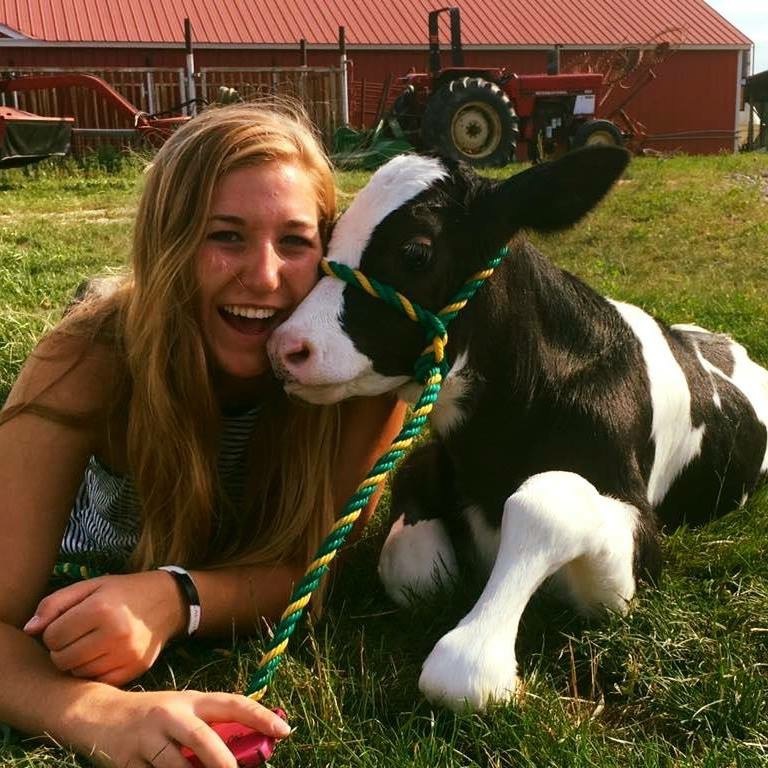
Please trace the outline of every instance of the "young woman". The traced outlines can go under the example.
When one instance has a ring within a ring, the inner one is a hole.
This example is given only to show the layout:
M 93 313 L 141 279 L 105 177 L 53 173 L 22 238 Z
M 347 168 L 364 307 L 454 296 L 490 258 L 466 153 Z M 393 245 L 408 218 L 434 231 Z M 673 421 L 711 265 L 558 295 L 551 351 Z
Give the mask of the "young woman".
M 288 727 L 267 709 L 239 695 L 190 692 L 132 692 L 117 688 L 147 670 L 170 639 L 191 633 L 222 634 L 256 629 L 263 617 L 277 616 L 333 517 L 401 425 L 402 412 L 388 399 L 363 400 L 323 409 L 289 401 L 272 379 L 265 345 L 273 329 L 290 314 L 314 284 L 327 233 L 335 215 L 335 186 L 326 158 L 306 122 L 294 112 L 272 106 L 238 105 L 208 110 L 178 131 L 160 150 L 149 168 L 135 223 L 131 275 L 110 290 L 90 292 L 39 345 L 28 360 L 0 415 L 0 680 L 0 720 L 30 734 L 46 734 L 106 764 L 183 768 L 180 745 L 191 747 L 209 768 L 235 765 L 232 756 L 207 722 L 238 721 L 268 734 L 285 735 Z M 118 573 L 69 585 L 43 598 L 55 560 L 100 555 L 122 567 Z

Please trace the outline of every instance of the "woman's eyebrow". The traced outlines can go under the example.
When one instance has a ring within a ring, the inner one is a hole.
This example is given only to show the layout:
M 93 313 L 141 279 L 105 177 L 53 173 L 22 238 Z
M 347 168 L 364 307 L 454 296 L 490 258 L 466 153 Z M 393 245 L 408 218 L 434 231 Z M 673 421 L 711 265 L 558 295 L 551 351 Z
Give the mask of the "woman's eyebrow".
M 315 229 L 317 228 L 317 221 L 313 220 L 303 219 L 290 219 L 284 223 L 286 226 L 292 228 Z
M 213 214 L 208 218 L 211 220 L 223 221 L 226 222 L 240 225 L 244 225 L 245 221 L 240 217 L 234 215 L 222 214 Z
M 209 217 L 209 221 L 220 221 L 246 227 L 247 221 L 241 217 L 235 215 L 222 213 L 214 213 Z M 295 229 L 317 229 L 317 222 L 313 220 L 297 219 L 290 219 L 284 222 L 284 227 Z

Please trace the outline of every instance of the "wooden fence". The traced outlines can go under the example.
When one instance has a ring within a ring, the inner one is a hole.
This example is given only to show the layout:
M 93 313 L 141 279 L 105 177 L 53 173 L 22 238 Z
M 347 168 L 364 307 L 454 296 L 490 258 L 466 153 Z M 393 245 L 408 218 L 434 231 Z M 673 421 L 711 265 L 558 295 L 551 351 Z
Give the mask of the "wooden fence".
M 99 70 L 79 68 L 21 68 L 0 73 L 0 77 L 15 77 L 27 75 L 61 75 L 74 72 L 94 75 L 104 80 L 140 111 L 152 115 L 192 114 L 195 108 L 190 102 L 193 94 L 201 103 L 210 103 L 220 100 L 220 88 L 234 88 L 243 100 L 252 100 L 274 95 L 287 95 L 301 102 L 327 142 L 341 123 L 341 69 L 327 67 L 272 67 L 268 68 L 203 68 L 196 74 L 194 92 L 190 87 L 184 68 L 107 68 Z M 0 103 L 19 109 L 46 116 L 70 116 L 75 118 L 73 148 L 75 152 L 95 147 L 106 142 L 120 146 L 140 146 L 141 139 L 134 129 L 132 116 L 111 104 L 100 93 L 80 87 L 62 86 L 44 90 L 3 94 Z
M 392 104 L 402 90 L 402 86 L 392 83 L 390 79 L 384 82 L 362 79 L 350 83 L 349 92 L 349 111 L 350 123 L 357 128 L 374 126 Z
M 342 124 L 341 83 L 341 69 L 332 67 L 268 67 L 258 68 L 202 67 L 199 73 L 199 86 L 198 95 L 208 102 L 218 101 L 220 88 L 234 88 L 242 99 L 250 101 L 275 95 L 291 97 L 302 103 L 310 118 L 320 130 L 326 143 L 330 144 L 334 130 Z

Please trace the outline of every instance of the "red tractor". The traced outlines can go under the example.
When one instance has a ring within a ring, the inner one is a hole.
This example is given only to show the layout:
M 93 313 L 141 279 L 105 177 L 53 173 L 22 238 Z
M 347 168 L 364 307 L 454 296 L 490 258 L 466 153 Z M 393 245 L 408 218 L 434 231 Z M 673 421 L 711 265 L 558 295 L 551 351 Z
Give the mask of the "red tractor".
M 595 109 L 600 100 L 603 84 L 603 74 L 552 74 L 518 75 L 503 68 L 464 67 L 459 7 L 448 7 L 429 12 L 429 73 L 408 73 L 400 79 L 406 88 L 394 102 L 390 115 L 390 124 L 396 132 L 398 126 L 406 138 L 417 147 L 478 166 L 503 165 L 516 158 L 538 161 L 587 144 L 623 144 L 624 136 L 612 121 L 595 118 Z M 452 67 L 441 67 L 438 17 L 445 12 L 450 14 Z

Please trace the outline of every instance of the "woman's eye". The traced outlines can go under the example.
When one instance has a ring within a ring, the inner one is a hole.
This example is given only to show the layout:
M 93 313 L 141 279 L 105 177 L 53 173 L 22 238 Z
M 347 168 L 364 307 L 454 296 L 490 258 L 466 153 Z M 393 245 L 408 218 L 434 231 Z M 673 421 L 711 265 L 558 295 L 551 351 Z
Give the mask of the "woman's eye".
M 314 247 L 314 241 L 307 237 L 299 235 L 289 235 L 282 238 L 282 243 L 286 246 L 292 248 L 310 248 Z
M 207 234 L 207 239 L 222 243 L 240 243 L 242 239 L 241 235 L 237 232 L 232 230 L 215 230 Z
M 426 242 L 418 241 L 412 241 L 407 243 L 403 247 L 403 255 L 406 268 L 415 271 L 424 270 L 430 265 L 433 253 L 431 244 Z

